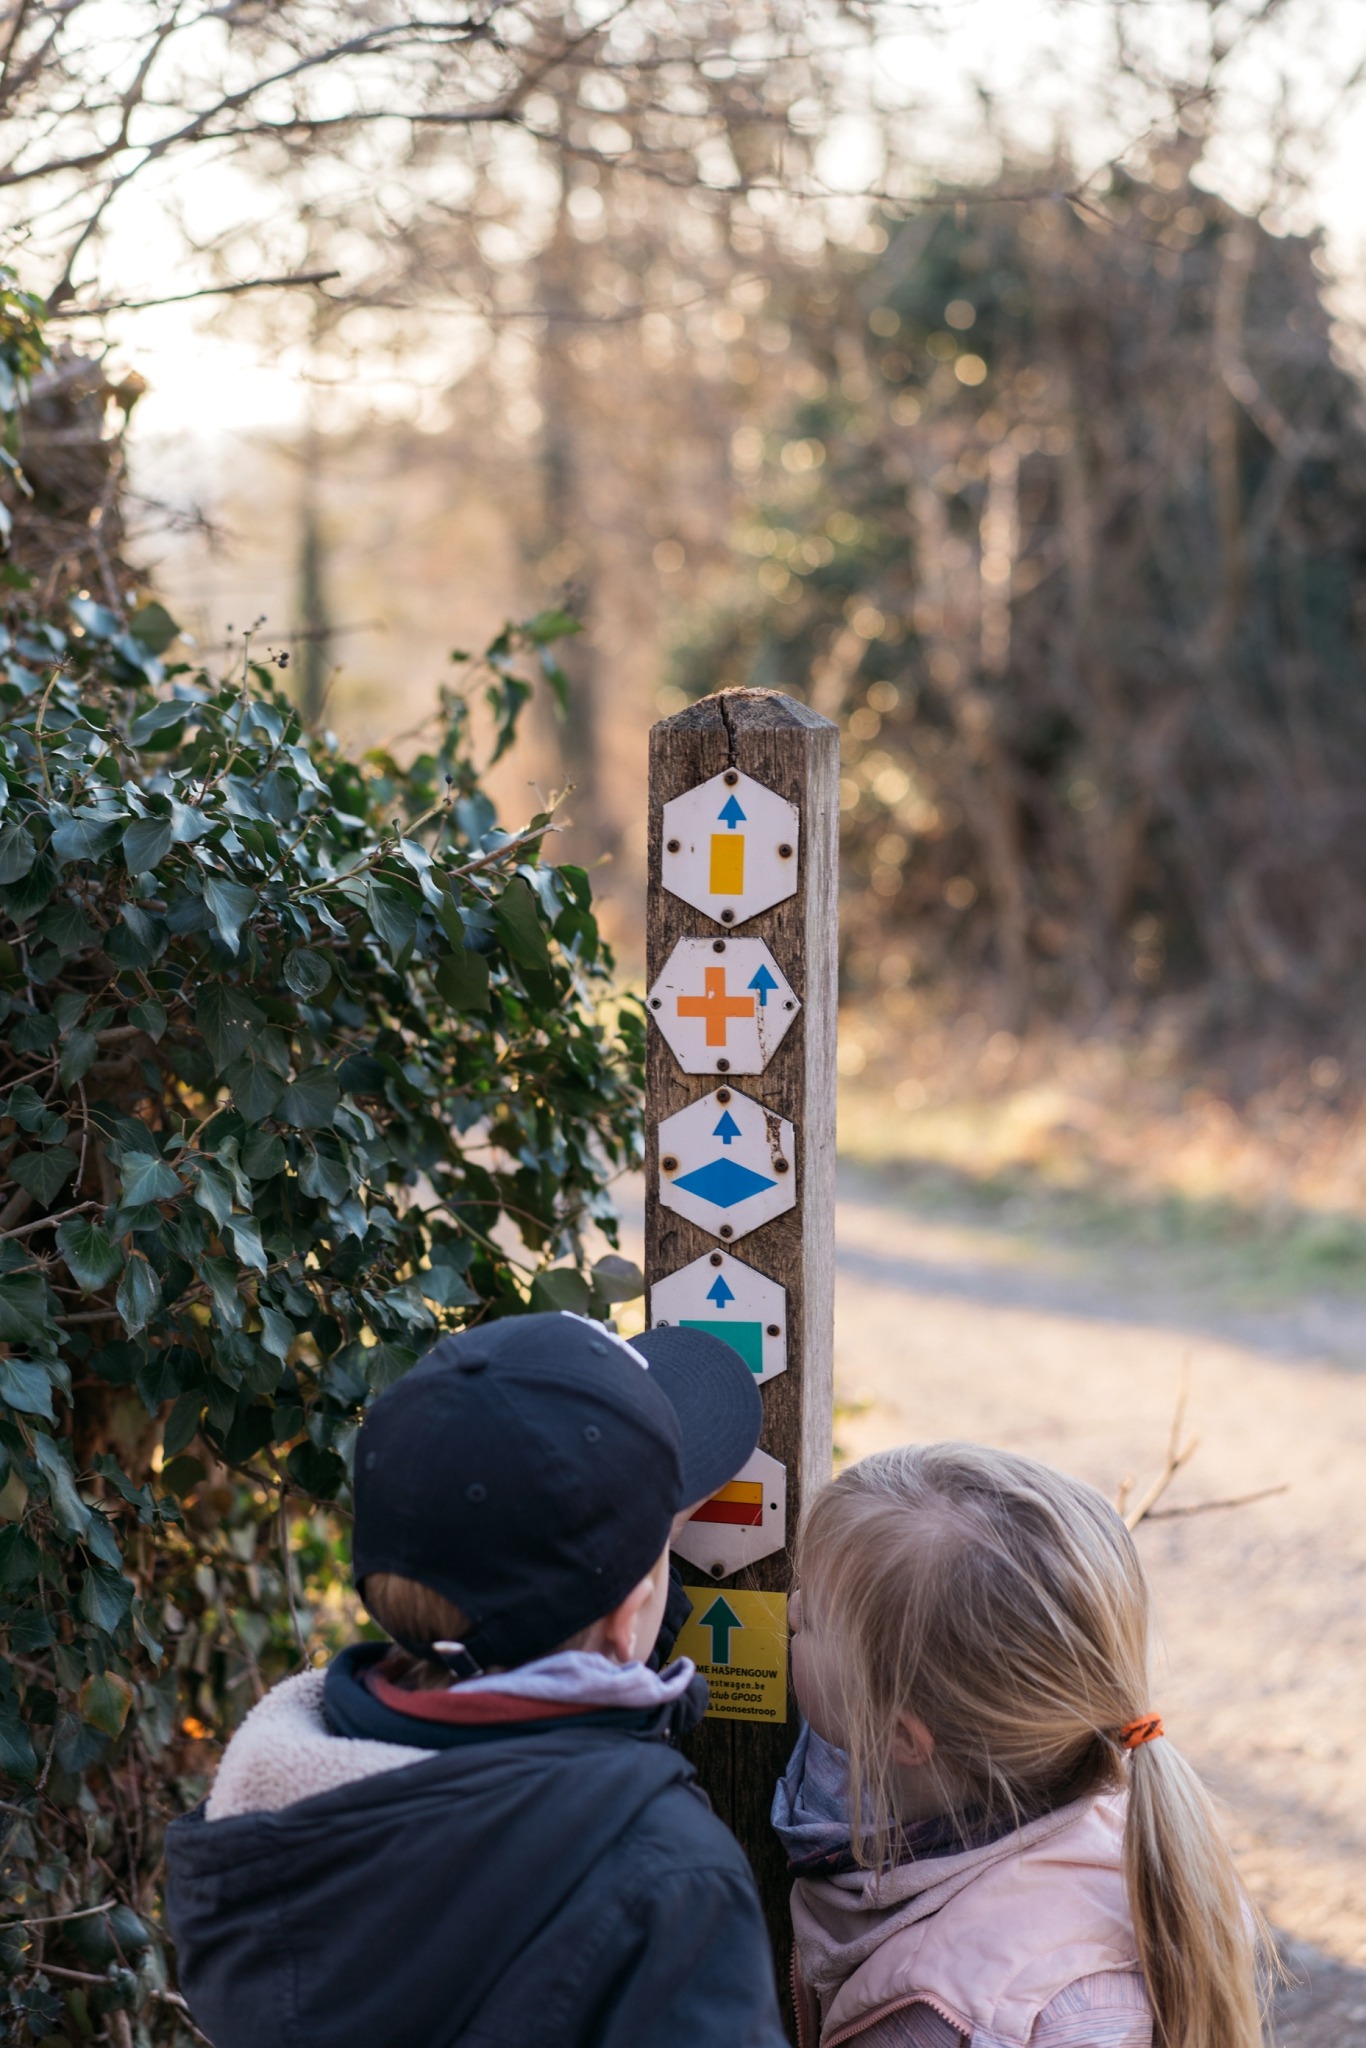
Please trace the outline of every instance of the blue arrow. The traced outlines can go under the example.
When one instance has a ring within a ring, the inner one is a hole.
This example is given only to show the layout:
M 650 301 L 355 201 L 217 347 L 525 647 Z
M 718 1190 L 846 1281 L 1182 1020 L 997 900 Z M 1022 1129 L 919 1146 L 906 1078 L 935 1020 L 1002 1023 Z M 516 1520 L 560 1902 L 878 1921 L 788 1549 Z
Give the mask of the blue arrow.
M 723 1310 L 735 1297 L 722 1275 L 718 1275 L 706 1298 L 715 1304 L 718 1310 Z
M 778 988 L 778 983 L 771 975 L 765 965 L 761 964 L 756 974 L 747 987 L 758 992 L 758 1000 L 761 1007 L 766 1006 L 768 994 Z
M 726 823 L 729 830 L 734 830 L 738 824 L 745 821 L 745 815 L 736 797 L 732 794 L 723 808 L 718 815 L 719 820 Z
M 727 1109 L 723 1114 L 722 1118 L 714 1130 L 713 1135 L 721 1138 L 723 1143 L 728 1146 L 733 1140 L 741 1135 L 741 1130 Z

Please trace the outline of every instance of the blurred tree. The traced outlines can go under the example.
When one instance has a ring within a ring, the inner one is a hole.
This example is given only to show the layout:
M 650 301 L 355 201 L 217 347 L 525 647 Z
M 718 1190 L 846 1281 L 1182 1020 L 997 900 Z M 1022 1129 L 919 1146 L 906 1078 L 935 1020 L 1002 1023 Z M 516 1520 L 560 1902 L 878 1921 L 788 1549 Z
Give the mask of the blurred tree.
M 1212 1021 L 1246 1024 L 1270 1004 L 1325 1019 L 1362 990 L 1366 903 L 1359 762 L 1366 737 L 1363 496 L 1366 452 L 1359 385 L 1336 360 L 1315 241 L 1273 234 L 1191 182 L 1198 147 L 1188 140 L 1155 152 L 1148 177 L 1117 176 L 1089 207 L 1044 201 L 1010 209 L 971 198 L 895 229 L 878 261 L 831 266 L 832 313 L 794 293 L 794 323 L 813 376 L 811 394 L 769 437 L 760 511 L 741 536 L 758 570 L 679 655 L 688 688 L 779 680 L 845 720 L 848 973 L 855 984 L 989 977 L 1015 1023 L 1037 1008 L 1091 1020 L 1118 999 L 1198 990 Z

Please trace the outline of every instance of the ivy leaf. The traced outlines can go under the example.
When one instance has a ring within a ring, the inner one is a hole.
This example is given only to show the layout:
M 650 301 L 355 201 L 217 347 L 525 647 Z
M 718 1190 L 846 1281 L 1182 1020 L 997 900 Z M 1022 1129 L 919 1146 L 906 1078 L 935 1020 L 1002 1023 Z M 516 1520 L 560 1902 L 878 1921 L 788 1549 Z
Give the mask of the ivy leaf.
M 241 990 L 220 982 L 210 982 L 201 989 L 195 1003 L 195 1021 L 205 1040 L 216 1068 L 221 1071 L 250 1045 L 253 1031 L 265 1022 L 261 1009 Z
M 202 1391 L 192 1390 L 180 1395 L 174 1403 L 163 1429 L 163 1455 L 166 1460 L 174 1458 L 187 1447 L 197 1434 L 204 1405 L 204 1397 Z
M 15 1707 L 7 1702 L 0 1702 L 0 1771 L 24 1784 L 31 1784 L 37 1776 L 37 1758 L 28 1732 Z
M 167 1013 L 163 1005 L 154 998 L 149 998 L 129 1009 L 129 1021 L 143 1030 L 155 1042 L 159 1042 L 165 1031 L 167 1019 Z
M 37 846 L 29 829 L 22 821 L 14 820 L 0 826 L 0 884 L 7 884 L 18 880 L 30 871 L 37 857 Z
M 325 1067 L 315 1067 L 308 1070 L 286 1088 L 279 1102 L 279 1117 L 298 1129 L 323 1129 L 332 1124 L 340 1099 L 340 1088 L 335 1075 Z
M 260 1310 L 262 1321 L 261 1342 L 265 1350 L 282 1363 L 286 1361 L 296 1336 L 294 1328 L 287 1318 L 269 1304 L 261 1303 Z
M 645 1284 L 643 1274 L 634 1262 L 618 1254 L 608 1254 L 596 1262 L 592 1269 L 593 1290 L 603 1302 L 613 1304 L 623 1303 L 639 1298 L 644 1292 Z
M 133 1585 L 122 1573 L 100 1565 L 93 1565 L 86 1570 L 77 1602 L 78 1612 L 96 1628 L 113 1636 L 130 1611 L 133 1597 Z
M 50 1300 L 42 1275 L 21 1273 L 0 1276 L 0 1343 L 42 1343 L 50 1334 L 46 1326 Z
M 92 809 L 65 813 L 56 817 L 50 842 L 50 851 L 60 866 L 79 861 L 97 862 L 111 848 L 119 836 L 123 818 Z
M 68 1462 L 65 1445 L 43 1431 L 35 1431 L 33 1440 L 34 1454 L 47 1482 L 52 1509 L 60 1525 L 70 1533 L 84 1537 L 90 1528 L 90 1511 L 77 1493 L 72 1467 Z
M 107 1284 L 121 1269 L 124 1255 L 102 1226 L 88 1218 L 71 1218 L 59 1225 L 56 1234 L 58 1249 L 77 1285 L 86 1293 L 94 1292 Z
M 259 1222 L 253 1217 L 236 1216 L 228 1219 L 227 1228 L 238 1258 L 262 1274 L 268 1272 L 268 1262 L 262 1245 Z
M 518 875 L 509 883 L 493 906 L 495 921 L 508 952 L 518 964 L 537 972 L 548 972 L 551 964 L 545 933 L 538 915 L 535 898 L 525 879 Z
M 57 1145 L 40 1152 L 30 1152 L 11 1159 L 8 1171 L 11 1178 L 40 1204 L 49 1206 L 75 1169 L 76 1162 L 73 1155 L 65 1146 Z
M 331 979 L 332 969 L 326 958 L 319 952 L 305 948 L 295 948 L 286 958 L 284 965 L 284 978 L 289 988 L 302 999 L 309 1000 L 322 993 Z
M 488 1011 L 490 1007 L 488 962 L 483 956 L 466 947 L 462 946 L 439 962 L 433 973 L 433 979 L 440 995 L 455 1011 Z
M 123 1206 L 131 1208 L 175 1199 L 183 1193 L 183 1185 L 179 1177 L 167 1163 L 154 1153 L 138 1151 L 125 1154 L 120 1165 Z
M 288 1162 L 283 1140 L 276 1134 L 258 1130 L 249 1133 L 241 1154 L 241 1163 L 244 1173 L 252 1180 L 260 1181 L 272 1178 L 283 1172 Z
M 134 638 L 153 655 L 161 656 L 180 634 L 180 627 L 163 605 L 152 599 L 140 606 L 131 617 L 128 630 Z
M 115 1304 L 129 1337 L 143 1330 L 162 1302 L 161 1283 L 146 1256 L 135 1251 L 129 1258 L 115 1295 Z
M 64 1086 L 71 1087 L 84 1077 L 96 1060 L 99 1050 L 98 1038 L 92 1030 L 78 1027 L 71 1032 L 63 1048 L 59 1065 L 59 1079 Z
M 345 1479 L 345 1468 L 334 1452 L 318 1448 L 306 1440 L 291 1451 L 286 1462 L 287 1473 L 304 1491 L 319 1499 L 332 1499 Z
M 586 1317 L 590 1306 L 591 1290 L 588 1281 L 575 1268 L 557 1268 L 539 1274 L 533 1282 L 530 1298 L 531 1309 L 540 1312 L 567 1312 Z
M 52 1404 L 52 1384 L 47 1371 L 36 1361 L 12 1357 L 0 1357 L 0 1400 L 20 1412 L 37 1415 L 49 1421 L 55 1419 Z
M 173 840 L 173 827 L 171 818 L 153 816 L 136 820 L 129 825 L 123 836 L 122 845 L 125 860 L 130 873 L 139 874 L 156 869 L 169 851 Z
M 214 918 L 223 943 L 234 956 L 239 952 L 242 926 L 258 907 L 259 900 L 256 891 L 244 884 L 209 876 L 204 883 L 204 898 Z
M 80 1689 L 79 1702 L 81 1719 L 113 1739 L 121 1734 L 134 1698 L 133 1686 L 126 1679 L 113 1672 L 103 1672 L 85 1679 Z
M 232 1181 L 222 1169 L 207 1159 L 199 1158 L 194 1163 L 193 1193 L 195 1202 L 210 1215 L 216 1226 L 224 1226 L 232 1210 L 234 1193 Z
M 199 1263 L 201 1272 L 211 1291 L 215 1313 L 228 1329 L 240 1329 L 243 1318 L 243 1305 L 237 1286 L 237 1269 L 228 1259 L 217 1257 L 205 1257 Z
M 225 1070 L 223 1077 L 232 1091 L 235 1106 L 243 1119 L 250 1123 L 256 1123 L 273 1114 L 284 1090 L 282 1082 L 264 1062 L 249 1055 L 232 1061 Z

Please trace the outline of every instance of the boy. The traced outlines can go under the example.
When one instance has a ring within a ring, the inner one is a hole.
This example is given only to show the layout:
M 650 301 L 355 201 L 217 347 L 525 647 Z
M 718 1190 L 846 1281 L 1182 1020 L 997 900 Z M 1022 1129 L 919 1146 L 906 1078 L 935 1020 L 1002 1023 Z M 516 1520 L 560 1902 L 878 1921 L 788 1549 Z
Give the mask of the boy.
M 228 1744 L 210 1800 L 169 1828 L 167 1910 L 188 2003 L 215 2048 L 782 2048 L 771 1958 L 752 1877 L 737 1843 L 712 1812 L 673 1743 L 703 1712 L 706 1689 L 686 1659 L 657 1672 L 648 1666 L 669 1594 L 668 1539 L 679 1518 L 735 1475 L 758 1441 L 760 1396 L 739 1355 L 701 1332 L 665 1327 L 630 1344 L 570 1314 L 512 1318 L 447 1338 L 370 1408 L 356 1443 L 353 1572 L 363 1600 L 397 1645 L 363 1644 L 274 1688 Z

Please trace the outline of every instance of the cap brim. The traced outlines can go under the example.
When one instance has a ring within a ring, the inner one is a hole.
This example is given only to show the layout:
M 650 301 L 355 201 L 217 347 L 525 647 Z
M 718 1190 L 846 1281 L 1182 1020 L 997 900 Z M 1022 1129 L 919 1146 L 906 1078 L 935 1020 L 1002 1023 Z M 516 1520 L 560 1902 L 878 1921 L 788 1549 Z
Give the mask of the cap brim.
M 681 1428 L 684 1505 L 691 1506 L 707 1498 L 734 1477 L 756 1448 L 762 1423 L 762 1405 L 757 1383 L 748 1365 L 729 1344 L 704 1332 L 670 1325 L 633 1337 L 630 1344 L 646 1358 L 652 1377 L 673 1405 Z

